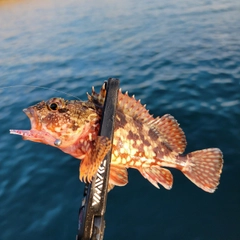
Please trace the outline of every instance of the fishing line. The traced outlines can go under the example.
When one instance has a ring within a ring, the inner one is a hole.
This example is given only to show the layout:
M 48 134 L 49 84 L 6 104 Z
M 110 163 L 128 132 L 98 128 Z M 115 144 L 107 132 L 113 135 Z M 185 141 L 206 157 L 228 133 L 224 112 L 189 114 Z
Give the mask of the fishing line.
M 81 99 L 77 97 L 76 96 L 63 91 L 62 91 L 52 88 L 45 87 L 32 85 L 26 85 L 23 84 L 19 85 L 13 85 L 1 87 L 0 90 L 3 89 L 11 88 L 20 87 L 27 87 L 34 88 L 38 88 L 46 90 L 49 90 L 60 93 L 67 95 L 81 101 Z

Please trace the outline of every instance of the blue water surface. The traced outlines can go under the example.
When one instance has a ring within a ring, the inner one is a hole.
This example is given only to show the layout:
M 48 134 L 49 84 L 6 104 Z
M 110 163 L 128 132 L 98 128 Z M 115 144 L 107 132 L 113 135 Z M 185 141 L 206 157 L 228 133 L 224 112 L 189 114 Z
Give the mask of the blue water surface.
M 78 98 L 86 101 L 86 91 L 90 92 L 93 84 L 98 91 L 104 81 L 110 77 L 120 78 L 122 89 L 140 98 L 154 116 L 159 116 L 169 113 L 177 119 L 186 134 L 188 143 L 186 152 L 211 147 L 219 147 L 223 152 L 225 161 L 220 185 L 214 194 L 207 193 L 196 187 L 179 171 L 172 169 L 174 184 L 171 191 L 155 188 L 135 170 L 129 170 L 129 184 L 123 188 L 117 187 L 109 193 L 106 216 L 105 240 L 120 239 L 203 240 L 240 240 L 240 73 L 240 0 L 197 1 L 150 0 L 146 1 L 126 0 L 121 1 L 47 0 L 38 1 L 30 0 L 21 1 L 0 1 L 0 179 L 0 240 L 31 240 L 74 239 L 77 232 L 78 211 L 81 201 L 84 185 L 78 179 L 79 161 L 54 148 L 45 145 L 22 140 L 19 136 L 9 135 L 9 129 L 30 129 L 30 122 L 21 110 L 40 101 L 58 96 L 70 99 Z

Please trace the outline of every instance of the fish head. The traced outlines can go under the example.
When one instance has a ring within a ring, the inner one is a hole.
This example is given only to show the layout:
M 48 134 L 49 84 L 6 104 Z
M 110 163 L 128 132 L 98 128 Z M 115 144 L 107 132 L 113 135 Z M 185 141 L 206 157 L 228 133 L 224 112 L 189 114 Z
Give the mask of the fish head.
M 21 135 L 24 140 L 29 140 L 35 142 L 39 142 L 53 146 L 57 147 L 61 146 L 63 148 L 73 144 L 81 138 L 88 137 L 89 133 L 93 128 L 99 121 L 100 117 L 96 109 L 94 104 L 90 102 L 74 101 L 69 101 L 62 98 L 53 98 L 45 102 L 46 101 L 42 101 L 35 105 L 27 108 L 23 110 L 25 114 L 29 117 L 31 125 L 31 130 L 10 130 L 10 133 L 13 134 Z

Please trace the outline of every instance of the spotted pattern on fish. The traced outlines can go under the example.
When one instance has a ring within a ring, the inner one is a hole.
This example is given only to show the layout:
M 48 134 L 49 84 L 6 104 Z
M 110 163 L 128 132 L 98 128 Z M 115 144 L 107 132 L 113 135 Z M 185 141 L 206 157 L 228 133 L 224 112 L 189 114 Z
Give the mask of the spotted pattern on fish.
M 128 180 L 127 168 L 135 168 L 151 183 L 158 188 L 160 184 L 167 189 L 171 189 L 173 182 L 173 177 L 170 171 L 163 167 L 169 167 L 176 168 L 182 171 L 184 175 L 200 188 L 208 192 L 214 192 L 218 185 L 221 172 L 222 172 L 223 160 L 222 152 L 217 148 L 212 148 L 201 150 L 186 154 L 183 154 L 186 147 L 186 141 L 185 134 L 173 116 L 166 114 L 161 117 L 154 118 L 140 101 L 119 90 L 115 122 L 113 145 L 111 145 L 109 139 L 103 136 L 99 137 L 98 135 L 106 93 L 105 85 L 103 85 L 98 95 L 92 87 L 92 94 L 87 94 L 88 100 L 87 102 L 75 100 L 68 101 L 61 98 L 53 98 L 45 102 L 43 101 L 24 110 L 31 122 L 31 130 L 9 130 L 13 134 L 22 135 L 24 139 L 47 144 L 56 147 L 78 159 L 81 160 L 79 179 L 89 183 L 96 173 L 98 168 L 107 152 L 112 148 L 112 159 L 110 167 L 109 190 L 116 186 L 123 186 L 127 184 Z

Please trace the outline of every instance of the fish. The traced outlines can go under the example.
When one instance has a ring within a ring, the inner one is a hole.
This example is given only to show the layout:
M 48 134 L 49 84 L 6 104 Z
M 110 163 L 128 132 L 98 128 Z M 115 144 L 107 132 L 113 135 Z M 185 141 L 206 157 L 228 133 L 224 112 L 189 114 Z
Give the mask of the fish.
M 149 113 L 145 105 L 142 105 L 140 100 L 136 100 L 134 95 L 129 97 L 128 92 L 123 93 L 119 88 L 114 128 L 114 135 L 112 144 L 107 137 L 98 135 L 100 128 L 106 94 L 106 87 L 104 83 L 98 94 L 92 86 L 92 94 L 87 93 L 88 101 L 72 100 L 68 100 L 58 97 L 51 98 L 47 101 L 42 101 L 23 110 L 30 120 L 31 126 L 31 130 L 10 130 L 11 134 L 21 135 L 24 140 L 28 140 L 45 144 L 58 148 L 64 152 L 80 160 L 79 173 L 79 179 L 84 182 L 91 182 L 106 154 L 112 149 L 108 188 L 109 192 L 115 186 L 125 186 L 128 182 L 128 168 L 137 169 L 142 175 L 146 179 L 157 188 L 159 188 L 159 184 L 166 189 L 171 190 L 173 183 L 173 176 L 168 168 L 175 168 L 179 170 L 192 182 L 198 187 L 207 192 L 213 193 L 219 184 L 220 176 L 222 172 L 223 162 L 223 154 L 219 148 L 211 148 L 199 150 L 184 154 L 185 149 L 187 144 L 185 134 L 173 116 L 166 114 L 160 117 L 155 117 Z

